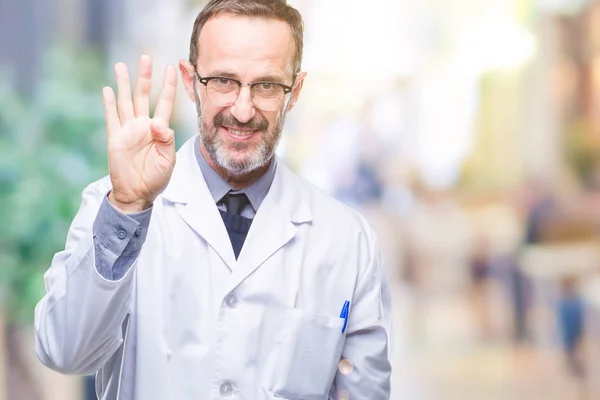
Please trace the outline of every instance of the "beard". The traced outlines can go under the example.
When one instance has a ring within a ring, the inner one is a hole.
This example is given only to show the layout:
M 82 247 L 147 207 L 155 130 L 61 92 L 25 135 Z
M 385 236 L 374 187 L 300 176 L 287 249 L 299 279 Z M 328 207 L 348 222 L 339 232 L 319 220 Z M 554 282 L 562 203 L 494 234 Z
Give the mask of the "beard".
M 270 127 L 269 123 L 263 115 L 257 115 L 245 123 L 239 121 L 225 110 L 218 113 L 211 122 L 207 121 L 201 112 L 201 105 L 200 100 L 196 94 L 196 105 L 198 116 L 198 126 L 202 143 L 213 163 L 226 171 L 232 176 L 241 176 L 249 173 L 268 164 L 275 152 L 280 139 L 286 112 L 278 113 L 274 126 Z M 238 142 L 228 143 L 219 133 L 219 128 L 226 126 L 234 129 L 238 128 L 258 131 L 254 134 L 259 136 L 259 143 L 252 139 L 247 142 Z

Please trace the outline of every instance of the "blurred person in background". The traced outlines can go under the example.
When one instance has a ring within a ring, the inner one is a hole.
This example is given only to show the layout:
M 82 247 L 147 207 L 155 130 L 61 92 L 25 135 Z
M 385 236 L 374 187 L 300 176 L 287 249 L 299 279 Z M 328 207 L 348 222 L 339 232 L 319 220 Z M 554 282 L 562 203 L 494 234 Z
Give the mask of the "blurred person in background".
M 335 194 L 337 198 L 347 204 L 351 204 L 358 207 L 363 206 L 372 202 L 377 202 L 381 201 L 383 189 L 383 184 L 372 164 L 361 158 L 353 170 L 349 171 L 349 175 L 343 184 L 338 187 Z
M 490 303 L 491 281 L 490 277 L 492 264 L 494 260 L 490 238 L 483 235 L 474 238 L 475 245 L 470 260 L 470 293 L 477 323 L 482 339 L 489 340 L 493 338 L 492 319 L 492 312 Z
M 557 306 L 557 317 L 564 353 L 568 368 L 570 373 L 577 377 L 583 377 L 585 372 L 583 360 L 581 358 L 580 350 L 584 329 L 584 317 L 585 313 L 583 300 L 578 293 L 577 277 L 572 276 L 567 276 L 561 280 L 561 294 Z
M 548 185 L 542 182 L 531 181 L 524 185 L 525 190 L 520 196 L 518 209 L 522 209 L 524 225 L 523 242 L 513 260 L 509 264 L 509 287 L 511 296 L 513 312 L 513 338 L 517 344 L 528 342 L 531 338 L 531 328 L 528 323 L 528 312 L 531 305 L 531 283 L 526 275 L 522 270 L 519 259 L 528 246 L 540 245 L 545 239 L 547 226 L 558 210 L 557 203 Z
M 149 99 L 152 64 L 149 56 L 141 56 L 133 97 L 127 65 L 119 62 L 115 67 L 118 96 L 109 88 L 103 88 L 110 175 L 89 185 L 83 192 L 81 207 L 71 226 L 64 251 L 56 254 L 46 275 L 46 293 L 35 310 L 36 351 L 43 364 L 64 374 L 96 374 L 96 391 L 100 399 L 181 399 L 227 397 L 236 393 L 245 398 L 314 398 L 388 399 L 390 395 L 391 311 L 389 286 L 374 232 L 360 215 L 326 195 L 290 171 L 274 156 L 286 115 L 298 99 L 306 73 L 301 72 L 303 27 L 301 15 L 283 0 L 211 0 L 196 19 L 191 39 L 189 61 L 181 61 L 179 66 L 186 92 L 197 107 L 199 133 L 175 152 L 174 133 L 169 127 L 177 83 L 177 70 L 169 65 L 153 118 L 149 118 Z

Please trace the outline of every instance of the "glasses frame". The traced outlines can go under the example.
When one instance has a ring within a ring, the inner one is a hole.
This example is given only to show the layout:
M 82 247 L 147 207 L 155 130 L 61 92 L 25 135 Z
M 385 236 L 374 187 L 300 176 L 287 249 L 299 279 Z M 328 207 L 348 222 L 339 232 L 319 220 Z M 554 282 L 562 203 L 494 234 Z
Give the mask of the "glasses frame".
M 211 80 L 216 79 L 227 79 L 234 82 L 238 85 L 237 96 L 231 103 L 222 105 L 212 105 L 226 107 L 230 106 L 236 102 L 243 86 L 249 86 L 251 95 L 253 103 L 256 108 L 256 104 L 254 101 L 254 93 L 252 90 L 253 87 L 260 84 L 269 84 L 276 85 L 280 87 L 284 90 L 284 98 L 290 93 L 294 90 L 294 87 L 283 84 L 276 82 L 267 81 L 247 82 L 243 82 L 237 79 L 229 77 L 219 76 L 214 76 L 202 77 L 198 74 L 197 70 L 194 70 L 194 74 L 196 79 L 202 84 L 206 87 Z M 271 110 L 263 110 L 266 111 L 273 111 Z M 211 103 L 210 97 L 208 97 Z M 294 77 L 295 82 L 296 77 Z

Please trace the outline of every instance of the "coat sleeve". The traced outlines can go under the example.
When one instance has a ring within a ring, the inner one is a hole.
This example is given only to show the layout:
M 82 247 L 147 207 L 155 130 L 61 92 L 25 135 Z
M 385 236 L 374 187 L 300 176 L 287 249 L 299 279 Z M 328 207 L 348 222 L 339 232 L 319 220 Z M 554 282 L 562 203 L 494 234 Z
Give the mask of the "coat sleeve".
M 335 399 L 346 398 L 356 400 L 386 400 L 390 398 L 391 358 L 393 344 L 391 298 L 389 283 L 383 264 L 378 244 L 374 233 L 371 233 L 362 275 L 358 279 L 350 309 L 346 338 L 342 354 L 342 361 L 338 369 L 330 395 Z
M 36 306 L 34 320 L 36 354 L 43 364 L 56 371 L 68 374 L 91 374 L 100 369 L 123 342 L 122 325 L 130 311 L 134 287 L 133 281 L 136 259 L 126 273 L 119 280 L 110 280 L 105 278 L 98 272 L 95 252 L 93 226 L 101 204 L 110 189 L 110 179 L 106 177 L 89 185 L 83 192 L 81 205 L 70 227 L 64 250 L 57 253 L 44 277 L 46 293 Z M 125 242 L 135 235 L 135 224 L 120 234 Z

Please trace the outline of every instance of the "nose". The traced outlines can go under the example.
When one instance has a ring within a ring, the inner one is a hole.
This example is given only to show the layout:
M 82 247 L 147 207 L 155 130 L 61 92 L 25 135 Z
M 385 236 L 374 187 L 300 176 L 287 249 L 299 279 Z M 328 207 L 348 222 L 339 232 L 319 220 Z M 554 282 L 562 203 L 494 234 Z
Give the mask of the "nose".
M 254 116 L 256 111 L 252 99 L 251 89 L 247 86 L 240 87 L 240 92 L 238 97 L 235 102 L 231 106 L 230 111 L 233 116 L 239 121 L 243 123 L 250 121 Z

